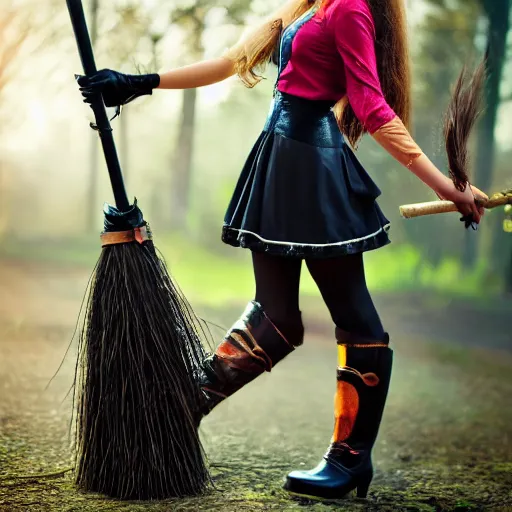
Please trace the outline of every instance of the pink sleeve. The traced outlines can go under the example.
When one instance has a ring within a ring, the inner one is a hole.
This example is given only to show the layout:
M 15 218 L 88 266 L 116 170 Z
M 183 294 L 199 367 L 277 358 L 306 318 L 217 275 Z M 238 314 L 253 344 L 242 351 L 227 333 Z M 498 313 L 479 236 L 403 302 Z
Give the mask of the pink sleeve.
M 337 49 L 343 60 L 345 69 L 346 87 L 348 100 L 358 118 L 368 131 L 372 134 L 385 124 L 397 116 L 387 103 L 383 95 L 377 69 L 375 49 L 375 28 L 370 9 L 365 0 L 335 0 L 331 20 L 332 28 Z

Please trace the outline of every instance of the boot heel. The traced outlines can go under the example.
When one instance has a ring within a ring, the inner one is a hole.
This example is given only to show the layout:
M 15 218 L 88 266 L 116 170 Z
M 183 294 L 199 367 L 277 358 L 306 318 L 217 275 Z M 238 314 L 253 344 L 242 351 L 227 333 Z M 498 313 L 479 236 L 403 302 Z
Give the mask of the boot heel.
M 357 489 L 356 494 L 357 498 L 366 498 L 368 493 L 369 488 L 371 483 L 371 478 L 361 483 L 357 486 Z

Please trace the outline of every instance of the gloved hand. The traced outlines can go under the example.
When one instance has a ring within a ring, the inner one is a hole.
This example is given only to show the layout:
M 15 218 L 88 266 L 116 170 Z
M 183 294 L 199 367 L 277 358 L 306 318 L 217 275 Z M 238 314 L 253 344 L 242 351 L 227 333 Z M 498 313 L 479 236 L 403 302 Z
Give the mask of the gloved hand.
M 143 95 L 151 95 L 154 88 L 158 86 L 160 82 L 160 76 L 156 74 L 130 75 L 125 74 L 109 69 L 103 69 L 91 76 L 75 75 L 85 103 L 91 103 L 96 95 L 101 94 L 106 107 L 112 107 L 124 105 Z

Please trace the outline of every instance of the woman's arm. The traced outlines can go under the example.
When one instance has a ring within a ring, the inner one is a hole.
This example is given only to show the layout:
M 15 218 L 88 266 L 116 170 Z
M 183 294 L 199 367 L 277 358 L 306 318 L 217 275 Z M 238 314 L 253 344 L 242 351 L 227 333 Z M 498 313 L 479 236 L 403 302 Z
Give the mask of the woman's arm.
M 221 57 L 200 62 L 179 68 L 160 74 L 160 82 L 157 89 L 185 89 L 196 88 L 209 85 L 220 82 L 230 77 L 235 74 L 234 62 L 229 59 Z
M 475 222 L 479 223 L 481 217 L 484 213 L 484 209 L 476 205 L 475 198 L 483 202 L 488 200 L 488 196 L 475 187 L 469 186 L 462 192 L 456 188 L 452 180 L 441 172 L 419 148 L 399 118 L 395 116 L 393 120 L 385 124 L 372 134 L 373 138 L 390 154 L 398 161 L 407 168 L 434 191 L 440 199 L 444 199 L 454 202 L 463 216 L 472 215 Z
M 201 87 L 223 81 L 237 73 L 236 63 L 242 55 L 250 61 L 254 56 L 252 52 L 263 49 L 260 47 L 269 40 L 268 31 L 274 29 L 274 23 L 278 20 L 282 20 L 282 25 L 287 26 L 293 18 L 295 13 L 302 6 L 304 11 L 308 3 L 304 0 L 287 0 L 263 22 L 259 23 L 254 27 L 249 27 L 236 44 L 227 50 L 222 57 L 204 61 L 169 71 L 160 75 L 160 83 L 157 88 L 162 89 L 184 89 Z
M 412 172 L 422 181 L 438 194 L 443 196 L 453 188 L 453 184 L 451 180 L 440 171 L 421 150 L 412 138 L 408 131 L 399 118 L 396 115 L 391 121 L 383 125 L 371 135 L 384 149 L 398 161 Z
M 200 62 L 166 72 L 160 75 L 155 73 L 138 75 L 125 74 L 109 69 L 100 70 L 92 76 L 81 76 L 77 78 L 85 102 L 91 103 L 98 94 L 102 94 L 105 105 L 109 107 L 124 105 L 143 95 L 151 95 L 154 89 L 189 89 L 213 84 L 224 80 L 235 74 L 235 66 L 233 60 L 223 57 Z
M 477 223 L 480 219 L 480 213 L 474 202 L 474 194 L 485 200 L 485 195 L 475 188 L 466 187 L 466 192 L 459 192 L 452 181 L 437 168 L 422 151 L 413 139 L 404 125 L 387 103 L 383 94 L 378 74 L 375 49 L 375 29 L 370 9 L 365 0 L 348 0 L 338 6 L 333 14 L 334 30 L 337 48 L 344 62 L 347 94 L 347 98 L 357 117 L 377 142 L 392 156 L 432 189 L 438 196 L 457 203 L 461 212 L 466 215 L 472 212 Z

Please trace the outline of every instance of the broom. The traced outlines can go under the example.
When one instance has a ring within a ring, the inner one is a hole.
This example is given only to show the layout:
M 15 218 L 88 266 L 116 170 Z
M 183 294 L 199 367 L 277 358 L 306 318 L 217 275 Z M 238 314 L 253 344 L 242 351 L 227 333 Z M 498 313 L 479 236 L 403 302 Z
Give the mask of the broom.
M 463 191 L 465 185 L 469 180 L 469 162 L 467 142 L 480 113 L 483 86 L 486 72 L 484 60 L 477 68 L 471 78 L 464 67 L 456 83 L 452 97 L 446 113 L 444 127 L 445 145 L 448 158 L 450 176 L 455 185 L 459 190 Z M 428 215 L 458 211 L 457 206 L 449 201 L 434 201 L 428 202 L 404 205 L 400 206 L 400 214 L 405 218 L 411 218 Z M 491 195 L 488 201 L 479 204 L 487 209 L 491 209 L 512 203 L 512 188 Z
M 110 125 L 102 99 L 99 95 L 92 106 L 107 165 L 116 206 L 105 205 L 104 231 L 101 236 L 103 248 L 90 284 L 85 316 L 85 325 L 80 334 L 77 370 L 77 423 L 76 446 L 77 464 L 76 483 L 80 488 L 123 499 L 159 499 L 199 494 L 208 486 L 209 477 L 194 415 L 199 401 L 200 391 L 195 378 L 198 368 L 205 355 L 198 331 L 198 322 L 185 298 L 173 283 L 152 242 L 150 229 L 136 203 L 130 204 L 127 197 Z M 85 75 L 97 72 L 81 0 L 66 0 Z

